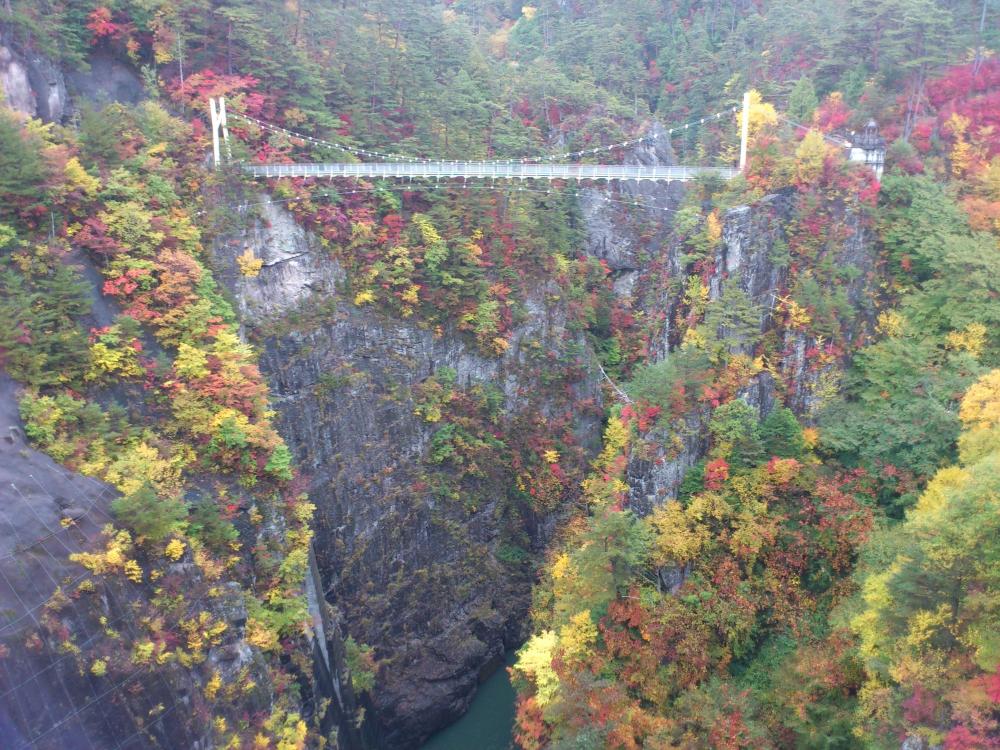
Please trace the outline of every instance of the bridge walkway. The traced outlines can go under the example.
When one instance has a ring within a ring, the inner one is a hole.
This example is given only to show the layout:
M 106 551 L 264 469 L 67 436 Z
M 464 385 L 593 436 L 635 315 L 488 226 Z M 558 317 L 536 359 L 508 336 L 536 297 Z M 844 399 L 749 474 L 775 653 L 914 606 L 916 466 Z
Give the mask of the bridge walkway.
M 600 181 L 625 180 L 670 182 L 675 181 L 688 181 L 700 176 L 716 176 L 727 181 L 739 173 L 739 169 L 724 167 L 617 165 L 615 164 L 537 164 L 494 162 L 443 162 L 407 163 L 377 162 L 373 163 L 315 163 L 242 165 L 243 170 L 254 177 L 263 178 L 298 177 L 396 178 L 447 179 L 486 179 L 585 180 Z

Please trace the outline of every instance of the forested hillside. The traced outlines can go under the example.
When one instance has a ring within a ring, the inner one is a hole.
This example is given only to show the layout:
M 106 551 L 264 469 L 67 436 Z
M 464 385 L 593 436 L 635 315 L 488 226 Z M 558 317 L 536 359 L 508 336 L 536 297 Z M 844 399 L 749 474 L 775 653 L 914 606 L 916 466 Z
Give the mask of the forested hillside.
M 7 425 L 0 493 L 8 535 L 0 546 L 0 745 L 14 747 L 414 748 L 464 712 L 482 680 L 518 648 L 511 676 L 518 695 L 513 740 L 521 748 L 1000 748 L 1000 26 L 1000 6 L 991 0 L 637 0 L 516 2 L 395 0 L 1 0 L 0 26 L 0 426 Z M 738 177 L 677 183 L 449 182 L 249 179 L 239 165 L 387 158 L 590 162 L 735 166 L 743 91 L 750 91 L 748 166 Z M 849 159 L 845 146 L 874 119 L 886 147 L 884 174 Z M 207 99 L 224 96 L 230 114 L 225 166 L 213 170 Z

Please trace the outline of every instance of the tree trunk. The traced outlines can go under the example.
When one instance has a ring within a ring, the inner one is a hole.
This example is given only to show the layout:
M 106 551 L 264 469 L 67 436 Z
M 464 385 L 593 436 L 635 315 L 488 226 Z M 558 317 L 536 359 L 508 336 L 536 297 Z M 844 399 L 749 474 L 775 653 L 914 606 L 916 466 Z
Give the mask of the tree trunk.
M 178 64 L 180 83 L 180 90 L 183 98 L 185 80 L 183 54 L 183 47 L 180 33 L 178 32 L 177 40 Z
M 983 38 L 987 8 L 987 0 L 983 0 L 981 15 L 977 38 L 977 46 L 973 69 L 973 75 L 977 75 L 984 57 Z
M 907 101 L 907 105 L 902 136 L 903 140 L 907 142 L 912 133 L 915 126 L 915 121 L 920 110 L 921 104 L 924 94 L 924 88 L 926 73 L 925 67 L 921 67 L 913 84 L 913 87 Z
M 299 0 L 297 3 L 296 22 L 293 40 L 293 46 L 298 46 L 301 31 L 303 14 L 303 0 Z

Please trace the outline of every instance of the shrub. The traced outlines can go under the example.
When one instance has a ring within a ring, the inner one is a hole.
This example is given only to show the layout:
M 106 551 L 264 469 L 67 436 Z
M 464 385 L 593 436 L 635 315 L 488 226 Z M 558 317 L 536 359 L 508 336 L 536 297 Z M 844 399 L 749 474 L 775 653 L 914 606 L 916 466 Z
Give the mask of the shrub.
M 112 509 L 118 519 L 135 533 L 137 537 L 155 544 L 183 531 L 187 521 L 187 509 L 183 503 L 174 499 L 161 498 L 151 484 L 147 482 L 138 489 L 115 500 L 112 504 Z
M 709 425 L 709 430 L 715 443 L 714 453 L 721 454 L 733 468 L 747 468 L 759 464 L 763 457 L 763 447 L 761 441 L 761 431 L 756 411 L 740 399 L 734 399 L 715 410 Z
M 774 408 L 761 425 L 761 436 L 767 456 L 778 456 L 784 458 L 800 458 L 805 449 L 802 429 L 792 411 L 785 406 Z

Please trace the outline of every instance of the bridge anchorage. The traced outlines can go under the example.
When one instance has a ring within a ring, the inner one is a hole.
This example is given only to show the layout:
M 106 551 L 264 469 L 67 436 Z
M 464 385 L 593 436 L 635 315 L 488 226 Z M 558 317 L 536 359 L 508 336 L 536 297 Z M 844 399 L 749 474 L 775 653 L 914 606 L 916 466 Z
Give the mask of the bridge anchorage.
M 336 149 L 362 157 L 374 157 L 380 161 L 348 163 L 336 162 L 282 164 L 242 164 L 241 169 L 253 178 L 307 177 L 382 178 L 403 178 L 517 180 L 585 180 L 600 181 L 623 180 L 671 182 L 686 181 L 709 175 L 728 180 L 741 173 L 746 166 L 750 99 L 749 92 L 744 94 L 741 118 L 740 167 L 668 166 L 651 166 L 608 164 L 562 164 L 544 163 L 558 158 L 577 157 L 643 142 L 642 138 L 614 146 L 534 159 L 479 161 L 438 161 L 362 149 L 353 149 L 302 134 L 240 114 L 232 116 L 274 132 L 280 132 L 307 142 Z M 216 169 L 222 164 L 222 147 L 230 159 L 228 124 L 224 97 L 209 99 L 209 110 L 213 140 L 213 159 Z M 734 112 L 734 108 L 702 119 L 697 124 Z

